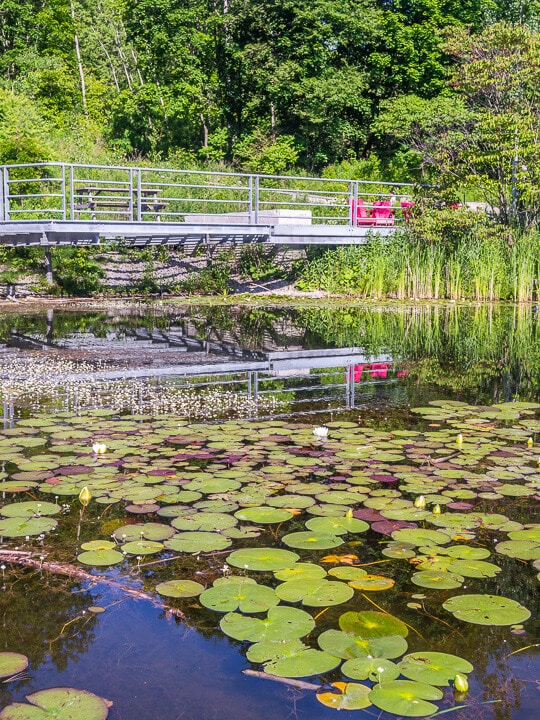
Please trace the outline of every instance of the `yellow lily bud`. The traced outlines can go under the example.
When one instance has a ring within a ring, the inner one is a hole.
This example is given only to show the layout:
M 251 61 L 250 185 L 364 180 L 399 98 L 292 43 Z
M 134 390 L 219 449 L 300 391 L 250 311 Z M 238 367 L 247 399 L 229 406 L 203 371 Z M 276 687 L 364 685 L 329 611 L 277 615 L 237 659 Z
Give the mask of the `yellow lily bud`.
M 460 445 L 463 443 L 463 434 L 461 433 L 459 433 L 456 438 L 456 442 L 459 446 Z
M 348 511 L 347 509 L 346 516 L 344 517 L 348 518 L 352 518 L 353 516 L 353 509 L 351 508 L 350 507 Z
M 420 495 L 415 498 L 414 503 L 414 507 L 418 508 L 419 509 L 424 509 L 426 506 L 426 501 L 424 495 Z
M 79 494 L 79 500 L 83 507 L 86 507 L 90 501 L 92 497 L 91 493 L 87 487 L 83 487 Z
M 528 447 L 532 447 L 533 445 L 533 439 L 531 436 L 527 441 L 527 445 Z
M 441 514 L 441 508 L 439 504 L 435 504 L 433 507 L 432 512 L 434 515 L 438 515 Z
M 454 679 L 454 684 L 455 690 L 461 693 L 467 693 L 469 688 L 468 680 L 466 676 L 460 673 L 457 673 Z

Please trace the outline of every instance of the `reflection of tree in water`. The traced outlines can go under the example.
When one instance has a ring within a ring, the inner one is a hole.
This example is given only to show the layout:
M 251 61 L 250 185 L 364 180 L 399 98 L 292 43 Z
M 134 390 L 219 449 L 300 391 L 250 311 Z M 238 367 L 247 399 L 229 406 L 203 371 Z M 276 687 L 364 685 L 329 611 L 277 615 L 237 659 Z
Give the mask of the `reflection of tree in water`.
M 1 635 L 2 639 L 1 650 L 19 652 L 28 656 L 30 665 L 28 673 L 50 659 L 59 673 L 65 669 L 70 661 L 76 661 L 79 655 L 86 652 L 95 638 L 94 630 L 98 619 L 86 610 L 90 601 L 80 584 L 59 576 L 9 566 L 6 571 L 0 599 Z M 12 703 L 12 694 L 22 687 L 23 680 L 1 685 L 0 705 Z

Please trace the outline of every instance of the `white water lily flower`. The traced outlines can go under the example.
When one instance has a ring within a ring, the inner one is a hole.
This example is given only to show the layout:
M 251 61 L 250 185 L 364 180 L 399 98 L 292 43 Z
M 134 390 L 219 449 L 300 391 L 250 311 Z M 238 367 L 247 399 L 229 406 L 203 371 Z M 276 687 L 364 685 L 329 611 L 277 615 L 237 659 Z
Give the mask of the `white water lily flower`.
M 92 446 L 92 451 L 96 454 L 104 454 L 106 451 L 107 447 L 105 443 L 103 443 L 95 442 Z
M 328 434 L 328 427 L 324 426 L 318 426 L 313 428 L 313 433 L 316 437 L 320 439 L 324 439 L 327 438 Z

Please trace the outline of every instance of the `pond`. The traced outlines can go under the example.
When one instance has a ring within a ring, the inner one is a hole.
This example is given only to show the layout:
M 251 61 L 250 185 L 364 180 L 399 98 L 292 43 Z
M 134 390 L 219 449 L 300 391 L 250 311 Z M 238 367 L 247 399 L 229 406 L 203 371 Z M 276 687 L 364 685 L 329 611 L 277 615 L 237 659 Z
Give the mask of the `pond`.
M 105 309 L 5 311 L 0 318 L 0 385 L 3 408 L 0 531 L 2 641 L 0 647 L 0 718 L 107 718 L 127 720 L 333 718 L 373 718 L 424 717 L 450 712 L 452 717 L 524 720 L 537 716 L 539 707 L 540 439 L 540 347 L 536 306 L 485 306 L 191 305 L 118 303 Z M 56 712 L 32 708 L 24 697 L 54 687 L 74 688 L 94 695 L 32 696 L 35 702 Z

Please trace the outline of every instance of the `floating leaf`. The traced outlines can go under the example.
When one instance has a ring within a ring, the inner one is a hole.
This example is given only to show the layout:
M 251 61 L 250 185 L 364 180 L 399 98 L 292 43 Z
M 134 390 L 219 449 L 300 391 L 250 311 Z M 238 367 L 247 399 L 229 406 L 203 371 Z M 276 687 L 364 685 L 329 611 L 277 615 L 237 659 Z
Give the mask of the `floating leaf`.
M 0 678 L 5 678 L 10 677 L 19 673 L 26 669 L 28 666 L 28 659 L 25 655 L 18 653 L 5 651 L 7 652 L 0 652 Z
M 234 551 L 227 557 L 227 563 L 232 566 L 256 571 L 272 571 L 284 569 L 294 564 L 300 558 L 297 554 L 290 551 L 274 548 L 247 548 Z
M 290 567 L 274 572 L 274 577 L 279 580 L 286 581 L 297 579 L 307 579 L 324 578 L 327 573 L 321 566 L 311 563 L 297 563 Z
M 56 515 L 61 511 L 61 507 L 56 504 L 48 502 L 30 501 L 14 503 L 1 507 L 0 514 L 6 517 L 22 517 L 27 518 L 43 516 Z
M 162 541 L 174 535 L 175 530 L 169 526 L 161 523 L 151 523 L 136 523 L 128 525 L 123 525 L 115 530 L 113 534 L 116 539 L 121 541 L 128 542 L 143 539 L 157 541 Z
M 9 537 L 21 537 L 37 535 L 49 532 L 56 528 L 57 524 L 56 520 L 46 517 L 28 517 L 24 518 L 18 517 L 0 519 L 0 536 Z
M 355 589 L 367 591 L 381 591 L 389 589 L 393 587 L 395 583 L 394 579 L 383 576 L 370 574 L 366 574 L 365 576 L 351 580 L 348 584 Z
M 302 604 L 312 607 L 323 607 L 340 604 L 350 599 L 354 593 L 353 589 L 344 583 L 325 580 L 326 579 L 298 579 L 283 583 L 276 588 L 275 592 L 279 598 L 288 602 L 302 602 Z
M 443 607 L 454 615 L 458 619 L 475 624 L 501 626 L 518 624 L 530 618 L 530 611 L 516 601 L 508 598 L 484 594 L 469 594 L 452 597 L 443 603 Z
M 301 640 L 296 640 L 270 642 L 266 641 L 252 645 L 247 652 L 247 657 L 251 662 L 264 663 L 264 669 L 267 673 L 282 677 L 302 677 L 323 674 L 333 669 L 339 665 L 339 659 L 324 652 L 307 647 Z
M 407 649 L 408 643 L 402 635 L 393 635 L 371 638 L 366 638 L 350 633 L 331 629 L 322 633 L 318 639 L 318 643 L 322 650 L 343 659 L 349 659 L 355 657 L 393 658 L 400 657 Z
M 416 652 L 405 656 L 399 664 L 401 674 L 412 680 L 423 682 L 433 685 L 442 686 L 448 686 L 457 673 L 471 673 L 474 667 L 466 660 L 457 656 L 450 654 L 438 652 Z
M 356 580 L 364 577 L 367 575 L 367 571 L 361 568 L 357 568 L 350 566 L 344 567 L 336 567 L 329 570 L 328 574 L 341 580 Z
M 400 674 L 399 667 L 393 661 L 380 657 L 366 657 L 354 658 L 346 661 L 341 668 L 342 673 L 348 677 L 361 680 L 369 679 L 373 682 L 385 682 L 396 679 Z
M 464 577 L 460 575 L 442 570 L 443 571 L 433 570 L 425 570 L 412 574 L 411 581 L 418 586 L 436 589 L 453 589 L 461 586 L 464 581 Z
M 203 585 L 197 582 L 190 580 L 178 579 L 180 580 L 172 580 L 161 583 L 156 586 L 156 590 L 160 595 L 177 598 L 194 597 L 200 595 L 205 589 Z
M 336 682 L 330 686 L 336 688 L 337 692 L 328 691 L 318 692 L 316 695 L 317 700 L 327 707 L 339 710 L 356 710 L 363 709 L 371 705 L 369 698 L 370 687 L 355 683 Z
M 281 523 L 291 519 L 294 515 L 290 512 L 283 509 L 269 507 L 259 506 L 239 510 L 235 513 L 235 517 L 241 520 L 261 524 L 268 524 Z
M 238 610 L 244 613 L 257 613 L 266 611 L 280 602 L 274 590 L 268 587 L 256 584 L 244 584 L 234 583 L 215 586 L 204 591 L 199 598 L 202 605 L 212 610 L 226 613 Z
M 192 532 L 183 532 L 175 535 L 164 542 L 164 546 L 168 549 L 178 552 L 196 553 L 203 552 L 210 552 L 227 549 L 232 544 L 232 540 L 216 532 L 196 531 Z
M 408 634 L 408 628 L 402 621 L 395 617 L 386 613 L 375 611 L 365 611 L 361 612 L 347 612 L 340 616 L 339 621 L 339 626 L 343 631 L 352 633 L 361 637 L 368 638 L 372 638 L 381 637 L 389 635 L 399 635 L 405 638 Z
M 282 537 L 282 542 L 288 546 L 299 549 L 329 549 L 343 544 L 342 538 L 337 536 L 307 531 L 301 531 L 288 534 Z
M 369 524 L 362 520 L 352 517 L 344 516 L 346 517 L 315 517 L 306 522 L 306 527 L 310 530 L 316 533 L 322 533 L 332 535 L 341 535 L 347 533 L 362 533 L 369 529 Z
M 106 720 L 109 707 L 112 703 L 89 692 L 72 688 L 58 687 L 39 691 L 25 697 L 29 704 L 23 703 L 14 703 L 4 708 L 0 714 L 0 720 L 46 720 L 51 717 L 57 720 Z
M 117 564 L 123 561 L 124 557 L 122 553 L 116 550 L 110 549 L 102 549 L 100 550 L 92 550 L 86 551 L 78 555 L 77 558 L 81 563 L 89 565 L 100 566 L 108 566 Z
M 313 618 L 306 612 L 297 608 L 277 606 L 269 609 L 267 618 L 262 620 L 257 618 L 247 617 L 231 611 L 221 619 L 220 626 L 223 632 L 229 636 L 242 641 L 246 640 L 251 642 L 272 641 L 284 641 L 299 638 L 311 632 L 315 625 Z
M 134 555 L 147 555 L 159 552 L 164 548 L 164 544 L 154 541 L 140 540 L 125 543 L 122 547 L 122 552 Z
M 395 680 L 376 685 L 369 694 L 369 698 L 376 707 L 394 714 L 409 717 L 420 717 L 433 714 L 438 709 L 436 705 L 427 701 L 440 700 L 443 696 L 443 692 L 437 688 L 425 683 L 421 683 L 408 680 Z

